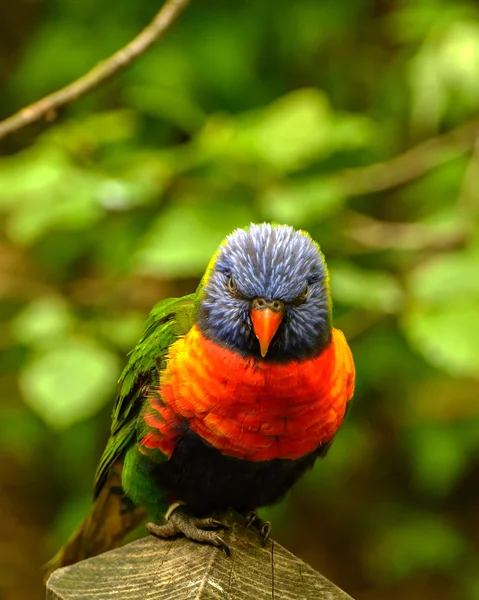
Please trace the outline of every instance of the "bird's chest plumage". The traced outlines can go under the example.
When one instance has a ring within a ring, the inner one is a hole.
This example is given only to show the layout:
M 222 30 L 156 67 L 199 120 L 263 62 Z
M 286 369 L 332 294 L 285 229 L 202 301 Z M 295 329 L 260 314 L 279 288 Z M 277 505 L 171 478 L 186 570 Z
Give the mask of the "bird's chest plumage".
M 275 459 L 299 459 L 314 451 L 322 444 L 332 439 L 343 419 L 347 400 L 351 397 L 354 373 L 350 351 L 341 333 L 334 329 L 330 346 L 317 358 L 283 364 L 243 357 L 206 339 L 195 326 L 191 331 L 171 346 L 166 369 L 162 373 L 158 393 L 151 396 L 144 418 L 150 429 L 142 441 L 145 448 L 158 448 L 171 457 L 186 422 L 191 431 L 224 455 L 250 461 L 269 461 Z

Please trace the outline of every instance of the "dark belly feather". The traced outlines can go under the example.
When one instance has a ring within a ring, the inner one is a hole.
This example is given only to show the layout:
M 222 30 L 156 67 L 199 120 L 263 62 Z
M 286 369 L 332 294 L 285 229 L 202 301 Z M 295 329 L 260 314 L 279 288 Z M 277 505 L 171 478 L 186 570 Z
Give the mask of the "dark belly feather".
M 198 515 L 224 510 L 229 507 L 242 511 L 272 504 L 280 500 L 304 472 L 313 466 L 315 459 L 326 454 L 329 444 L 323 444 L 315 451 L 297 460 L 281 459 L 253 462 L 223 455 L 197 435 L 186 424 L 168 461 L 160 464 L 150 463 L 150 476 L 159 486 L 167 491 L 172 501 L 181 499 Z

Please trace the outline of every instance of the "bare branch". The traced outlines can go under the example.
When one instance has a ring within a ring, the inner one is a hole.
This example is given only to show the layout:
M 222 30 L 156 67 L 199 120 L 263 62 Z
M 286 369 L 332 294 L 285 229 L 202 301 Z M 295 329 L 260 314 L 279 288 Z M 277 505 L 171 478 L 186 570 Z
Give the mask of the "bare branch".
M 153 43 L 157 41 L 174 22 L 191 0 L 167 0 L 151 22 L 129 43 L 110 57 L 100 62 L 82 77 L 63 88 L 24 108 L 10 117 L 0 122 L 0 140 L 20 129 L 43 118 L 52 121 L 59 108 L 79 98 L 94 89 L 126 67 L 139 56 L 145 52 Z
M 424 250 L 441 251 L 455 249 L 465 245 L 473 230 L 468 222 L 460 221 L 456 223 L 451 223 L 448 228 L 437 228 L 433 226 L 421 223 L 389 222 L 377 220 L 369 216 L 350 210 L 345 213 L 345 235 L 365 248 L 373 251 L 378 250 L 391 249 L 403 251 L 415 251 Z
M 479 134 L 475 141 L 474 148 L 463 178 L 462 184 L 459 193 L 458 204 L 459 208 L 467 217 L 471 224 L 475 224 L 479 216 L 479 196 L 478 192 L 479 188 Z
M 373 164 L 365 167 L 341 171 L 336 177 L 345 192 L 351 196 L 356 196 L 383 191 L 408 183 L 424 175 L 431 170 L 472 150 L 472 154 L 465 171 L 459 195 L 458 204 L 463 217 L 446 229 L 419 223 L 384 222 L 351 210 L 346 213 L 346 235 L 365 248 L 375 249 L 424 250 L 442 251 L 461 247 L 467 243 L 474 231 L 476 221 L 479 215 L 479 207 L 477 201 L 477 193 L 479 177 L 479 120 L 473 120 L 445 134 L 430 139 L 387 162 Z
M 350 196 L 356 196 L 379 192 L 403 185 L 421 177 L 430 171 L 464 154 L 472 149 L 479 135 L 479 120 L 476 119 L 446 133 L 427 140 L 402 154 L 387 161 L 373 164 L 363 167 L 344 170 L 337 174 L 338 181 L 346 194 Z

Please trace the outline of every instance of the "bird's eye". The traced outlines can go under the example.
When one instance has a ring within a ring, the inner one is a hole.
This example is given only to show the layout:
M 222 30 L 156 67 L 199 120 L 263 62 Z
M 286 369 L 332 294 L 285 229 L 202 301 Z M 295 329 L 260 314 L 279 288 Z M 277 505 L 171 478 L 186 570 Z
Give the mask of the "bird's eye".
M 235 294 L 237 293 L 237 287 L 235 282 L 232 276 L 229 276 L 227 282 L 228 287 L 230 291 L 231 292 Z
M 235 281 L 233 277 L 230 275 L 227 280 L 227 285 L 228 289 L 232 295 L 233 296 L 238 299 L 245 299 L 245 297 L 238 289 Z
M 306 283 L 303 289 L 300 294 L 296 297 L 293 303 L 296 304 L 300 304 L 304 303 L 308 296 L 310 292 L 310 286 Z
M 310 289 L 308 284 L 306 284 L 301 293 L 299 296 L 299 297 L 301 300 L 305 300 L 309 294 Z

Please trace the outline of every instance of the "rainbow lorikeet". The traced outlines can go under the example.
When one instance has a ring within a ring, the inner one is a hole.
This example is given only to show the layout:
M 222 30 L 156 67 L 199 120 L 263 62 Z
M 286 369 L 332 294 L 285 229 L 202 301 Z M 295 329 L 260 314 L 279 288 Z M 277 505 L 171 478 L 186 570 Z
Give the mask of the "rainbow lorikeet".
M 133 351 L 120 380 L 120 388 L 112 419 L 111 434 L 96 473 L 95 502 L 89 516 L 57 557 L 56 566 L 67 564 L 116 546 L 126 532 L 143 517 L 145 508 L 153 521 L 147 525 L 150 532 L 164 538 L 181 532 L 192 539 L 227 548 L 216 527 L 222 525 L 210 515 L 230 507 L 245 513 L 278 501 L 318 458 L 324 456 L 343 420 L 354 386 L 354 362 L 343 332 L 333 328 L 328 272 L 322 251 L 307 233 L 289 227 L 263 224 L 233 231 L 216 251 L 196 292 L 183 298 L 162 300 L 152 310 L 143 336 Z M 265 538 L 269 527 L 263 526 Z

